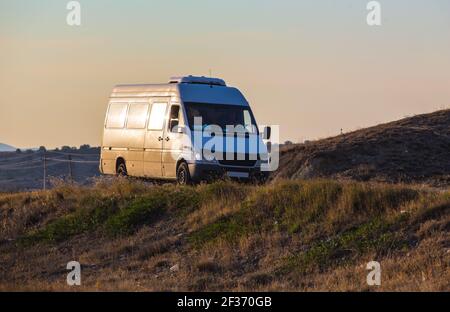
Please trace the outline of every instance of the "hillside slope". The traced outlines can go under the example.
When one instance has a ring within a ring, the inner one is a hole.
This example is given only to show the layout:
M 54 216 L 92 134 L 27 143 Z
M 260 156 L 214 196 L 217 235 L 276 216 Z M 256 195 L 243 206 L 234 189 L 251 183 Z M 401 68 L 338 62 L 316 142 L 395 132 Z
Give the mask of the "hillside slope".
M 16 151 L 16 148 L 12 146 L 6 144 L 0 143 L 0 152 L 9 152 Z
M 450 291 L 450 192 L 416 187 L 354 182 L 340 182 L 325 180 L 299 181 L 279 181 L 261 187 L 224 182 L 192 187 L 180 187 L 173 185 L 150 186 L 145 183 L 119 179 L 99 180 L 93 188 L 61 184 L 51 191 L 0 195 L 0 290 L 250 290 L 393 290 Z M 372 288 L 366 284 L 366 264 L 374 260 L 380 262 L 382 269 L 382 286 Z M 70 287 L 66 285 L 67 263 L 74 260 L 79 261 L 82 267 L 82 286 Z
M 358 180 L 363 181 L 373 181 L 413 183 L 423 183 L 436 186 L 450 186 L 450 110 L 443 110 L 428 114 L 420 115 L 360 130 L 334 137 L 298 145 L 287 146 L 281 149 L 279 170 L 273 174 L 272 179 L 287 178 L 314 178 L 321 177 Z

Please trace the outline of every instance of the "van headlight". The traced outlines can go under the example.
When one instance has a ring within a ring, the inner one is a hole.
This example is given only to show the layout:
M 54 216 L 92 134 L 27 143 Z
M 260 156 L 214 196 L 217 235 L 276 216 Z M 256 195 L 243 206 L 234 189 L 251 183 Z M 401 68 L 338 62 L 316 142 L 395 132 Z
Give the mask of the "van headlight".
M 197 152 L 195 152 L 195 160 L 200 161 L 202 160 L 202 156 L 201 153 Z
M 202 156 L 202 153 L 198 152 L 196 152 L 194 153 L 195 161 L 199 162 L 210 163 L 217 163 L 217 159 L 213 156 L 213 157 L 214 158 L 210 159 L 206 156 L 213 154 L 204 153 Z

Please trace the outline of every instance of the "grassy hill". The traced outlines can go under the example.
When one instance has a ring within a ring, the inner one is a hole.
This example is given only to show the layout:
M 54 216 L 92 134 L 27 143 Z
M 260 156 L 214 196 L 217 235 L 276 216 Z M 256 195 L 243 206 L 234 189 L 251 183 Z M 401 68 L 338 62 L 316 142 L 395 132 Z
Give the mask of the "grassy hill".
M 67 184 L 55 179 L 53 190 L 0 194 L 0 290 L 282 290 L 375 290 L 450 291 L 450 110 L 443 110 L 348 133 L 332 138 L 282 148 L 279 170 L 273 174 L 268 185 L 257 186 L 221 181 L 211 184 L 183 188 L 172 184 L 156 185 L 132 179 L 96 178 L 87 186 Z M 82 264 L 82 286 L 74 289 L 66 285 L 67 263 L 74 259 Z M 371 261 L 381 262 L 382 286 L 368 287 L 366 264 Z M 30 169 L 12 167 L 10 158 L 2 160 L 4 175 L 22 170 L 30 176 Z M 81 169 L 86 170 L 95 165 L 79 154 Z M 55 174 L 67 172 L 67 163 L 54 163 Z M 5 176 L 7 183 L 18 176 Z M 42 168 L 37 165 L 36 171 L 40 178 Z M 81 172 L 75 167 L 75 176 Z
M 339 136 L 311 142 L 307 144 L 285 146 L 281 152 L 279 170 L 273 175 L 273 179 L 294 178 L 312 178 L 323 177 L 337 179 L 349 179 L 361 181 L 374 181 L 396 183 L 422 183 L 435 186 L 450 186 L 450 110 L 442 110 L 433 113 L 420 115 L 343 134 Z
M 423 187 L 359 182 L 338 182 L 330 180 L 288 181 L 279 179 L 265 186 L 252 186 L 223 181 L 208 185 L 181 187 L 173 185 L 151 185 L 138 181 L 119 179 L 100 179 L 92 188 L 65 184 L 57 185 L 53 190 L 0 195 L 0 290 L 282 290 L 395 290 L 450 291 L 450 191 Z M 82 286 L 73 289 L 66 285 L 66 264 L 74 259 L 82 264 Z M 382 286 L 372 288 L 366 284 L 366 264 L 373 260 L 380 262 L 382 270 Z

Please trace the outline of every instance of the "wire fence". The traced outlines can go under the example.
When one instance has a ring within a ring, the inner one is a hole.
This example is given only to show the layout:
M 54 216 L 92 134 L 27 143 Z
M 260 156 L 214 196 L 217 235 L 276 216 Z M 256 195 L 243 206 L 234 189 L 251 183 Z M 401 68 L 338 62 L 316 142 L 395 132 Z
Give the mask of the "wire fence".
M 99 153 L 83 153 L 55 151 L 36 151 L 25 155 L 15 156 L 17 155 L 0 154 L 0 187 L 7 185 L 40 184 L 43 189 L 46 189 L 50 178 L 63 175 L 73 181 L 76 169 L 80 172 L 85 172 L 97 165 L 100 157 Z M 60 168 L 65 165 L 65 168 Z M 82 167 L 88 167 L 83 169 Z M 26 173 L 23 171 L 29 171 Z
M 18 156 L 8 157 L 10 156 L 4 157 L 6 156 L 0 157 L 0 164 L 7 162 L 13 162 L 25 160 L 29 160 L 30 158 L 34 158 L 38 156 L 34 154 L 36 153 L 31 154 L 22 156 Z

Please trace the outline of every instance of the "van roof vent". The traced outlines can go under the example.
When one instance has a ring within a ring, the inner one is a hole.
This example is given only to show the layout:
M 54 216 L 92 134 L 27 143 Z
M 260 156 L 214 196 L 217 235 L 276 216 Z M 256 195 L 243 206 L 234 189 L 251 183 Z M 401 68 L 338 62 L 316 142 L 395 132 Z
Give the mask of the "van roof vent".
M 200 76 L 202 77 L 189 75 L 190 76 L 171 77 L 170 79 L 170 83 L 177 83 L 198 84 L 214 85 L 218 86 L 226 86 L 226 85 L 225 81 L 219 78 L 214 78 L 202 76 Z

